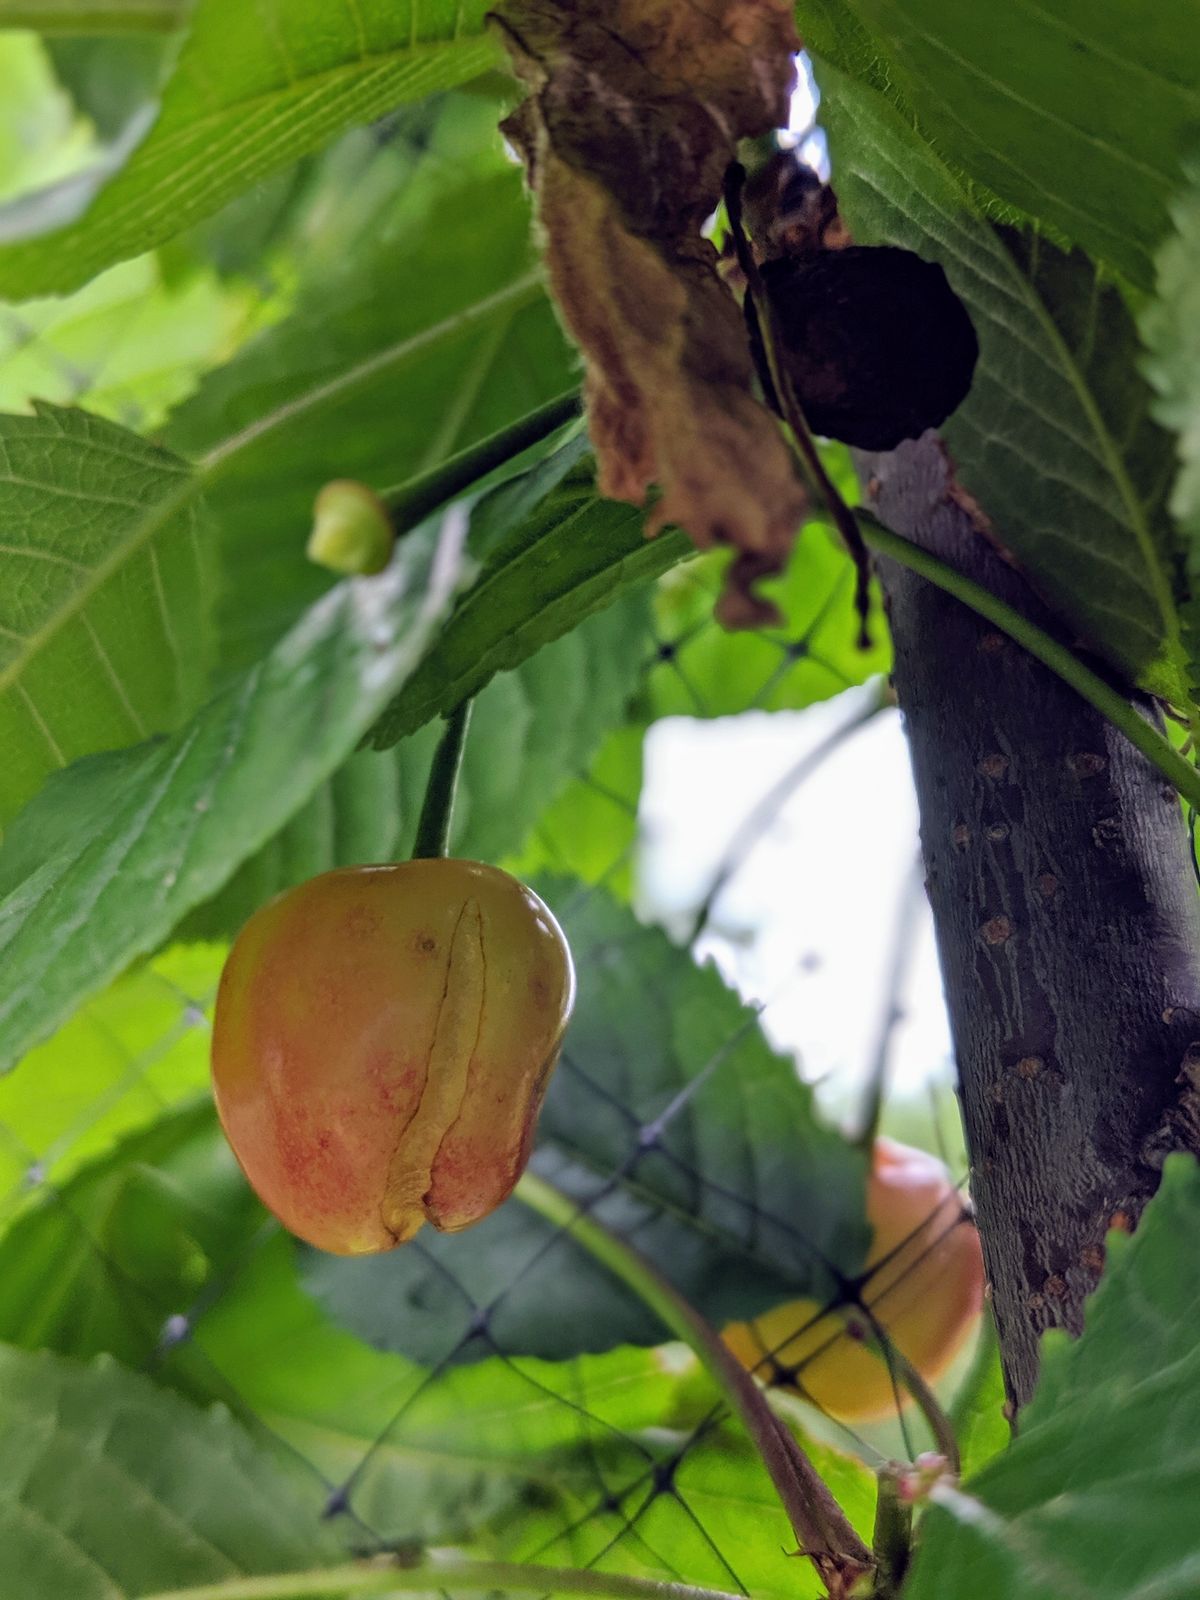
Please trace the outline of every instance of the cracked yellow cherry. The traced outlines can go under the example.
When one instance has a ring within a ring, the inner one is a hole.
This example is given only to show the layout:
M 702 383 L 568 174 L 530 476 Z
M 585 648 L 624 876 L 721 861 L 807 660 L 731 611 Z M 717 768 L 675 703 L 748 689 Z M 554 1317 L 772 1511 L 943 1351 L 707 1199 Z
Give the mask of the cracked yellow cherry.
M 984 1269 L 978 1232 L 963 1199 L 943 1164 L 932 1156 L 882 1136 L 875 1141 L 865 1209 L 872 1232 L 862 1296 L 868 1308 L 919 1374 L 931 1382 L 947 1367 L 975 1325 L 983 1303 Z M 752 1322 L 729 1325 L 723 1337 L 742 1363 L 764 1379 L 792 1389 L 841 1420 L 861 1420 L 884 1415 L 895 1408 L 897 1391 L 881 1348 L 861 1310 L 850 1308 L 826 1311 L 810 1300 L 796 1300 L 774 1308 Z
M 545 904 L 515 878 L 485 863 L 441 858 L 329 871 L 275 898 L 248 920 L 229 954 L 218 992 L 212 1047 L 213 1084 L 218 1113 L 233 1151 L 260 1197 L 292 1233 L 329 1252 L 352 1255 L 388 1250 L 410 1239 L 427 1220 L 442 1231 L 456 1232 L 489 1214 L 510 1194 L 529 1158 L 536 1121 L 571 1010 L 575 980 L 567 941 Z

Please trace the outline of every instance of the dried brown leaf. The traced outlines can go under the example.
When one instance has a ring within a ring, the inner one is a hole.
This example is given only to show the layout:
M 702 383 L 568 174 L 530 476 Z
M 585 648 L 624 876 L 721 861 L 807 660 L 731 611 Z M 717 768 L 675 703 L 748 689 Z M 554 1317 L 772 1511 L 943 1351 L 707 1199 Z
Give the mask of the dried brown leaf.
M 648 520 L 648 533 L 676 523 L 702 548 L 726 544 L 738 551 L 718 614 L 732 627 L 774 620 L 774 607 L 751 592 L 754 580 L 783 569 L 807 502 L 776 421 L 754 396 L 752 360 L 740 308 L 717 272 L 717 254 L 700 230 L 717 205 L 738 138 L 763 134 L 785 121 L 797 42 L 787 0 L 712 0 L 703 8 L 686 0 L 600 0 L 576 5 L 537 0 L 505 0 L 496 14 L 528 96 L 504 127 L 522 153 L 536 194 L 550 284 L 567 326 L 585 354 L 589 427 L 598 458 L 601 493 L 641 505 L 656 484 L 662 493 Z

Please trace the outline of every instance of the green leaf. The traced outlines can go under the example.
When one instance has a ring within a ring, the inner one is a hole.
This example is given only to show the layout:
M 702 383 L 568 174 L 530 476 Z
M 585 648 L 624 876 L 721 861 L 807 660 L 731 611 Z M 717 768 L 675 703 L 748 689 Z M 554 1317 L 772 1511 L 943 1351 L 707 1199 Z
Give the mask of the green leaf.
M 221 946 L 174 947 L 119 978 L 114 984 L 84 1004 L 52 1038 L 29 1054 L 20 1071 L 0 1079 L 0 1222 L 20 1198 L 37 1192 L 41 1184 L 61 1185 L 82 1163 L 108 1148 L 116 1138 L 155 1120 L 169 1107 L 207 1086 L 209 1070 L 208 1021 L 225 952 Z
M 160 428 L 170 410 L 188 398 L 207 369 L 227 359 L 255 324 L 257 297 L 245 286 L 222 287 L 210 270 L 197 270 L 181 282 L 165 283 L 158 259 L 149 255 L 110 269 L 73 296 L 25 302 L 21 307 L 0 307 L 0 408 L 16 411 L 32 410 L 30 399 L 86 406 L 90 412 L 147 434 Z
M 980 1318 L 976 1346 L 970 1367 L 954 1397 L 951 1420 L 959 1447 L 962 1476 L 968 1477 L 1006 1449 L 1011 1442 L 1011 1428 L 1006 1416 L 1006 1400 L 997 1334 L 990 1312 Z
M 768 1048 L 753 1014 L 719 978 L 602 892 L 557 883 L 544 890 L 571 943 L 581 980 L 576 1009 L 539 1124 L 536 1167 L 648 1255 L 691 1302 L 717 1325 L 803 1294 L 824 1301 L 834 1291 L 829 1264 L 849 1275 L 859 1268 L 865 1247 L 863 1157 L 815 1118 L 811 1091 L 797 1079 L 794 1065 Z M 466 1338 L 475 1307 L 491 1307 L 486 1330 L 501 1350 L 557 1359 L 665 1337 L 657 1318 L 570 1239 L 515 1200 L 458 1237 L 422 1233 L 419 1246 L 372 1259 L 342 1260 L 307 1251 L 305 1280 L 331 1312 L 366 1339 L 425 1362 L 476 1358 L 488 1348 Z
M 372 1350 L 330 1324 L 297 1284 L 292 1241 L 263 1216 L 234 1163 L 209 1103 L 175 1111 L 76 1174 L 58 1193 L 47 1189 L 0 1243 L 0 1337 L 83 1357 L 110 1352 L 132 1366 L 147 1367 L 194 1398 L 224 1400 L 242 1417 L 297 1453 L 329 1484 L 354 1481 L 354 1509 L 371 1524 L 423 1540 L 454 1536 L 516 1506 L 534 1486 L 548 1485 L 547 1461 L 586 1438 L 594 1445 L 610 1444 L 614 1431 L 666 1426 L 677 1403 L 677 1382 L 655 1352 L 626 1350 L 566 1365 L 493 1359 L 428 1382 L 427 1372 L 394 1355 Z M 566 1470 L 560 1459 L 552 1476 L 557 1482 Z
M 1076 1343 L 1060 1332 L 1044 1336 L 1040 1385 L 1011 1447 L 958 1490 L 941 1492 L 926 1517 L 906 1600 L 940 1600 L 953 1593 L 989 1600 L 1150 1600 L 1193 1595 L 1200 1579 L 1193 1512 L 1200 1462 L 1200 1352 L 1194 1333 L 1200 1313 L 1200 1269 L 1193 1244 L 1200 1226 L 1200 1171 L 1191 1157 L 1169 1157 L 1160 1188 L 1133 1237 L 1110 1235 L 1106 1272 L 1087 1309 L 1084 1336 Z
M 519 848 L 546 807 L 591 757 L 604 733 L 622 718 L 639 681 L 648 633 L 649 596 L 635 591 L 485 686 L 475 705 L 458 783 L 451 840 L 452 854 L 492 862 Z M 358 751 L 212 901 L 186 919 L 185 936 L 210 938 L 233 934 L 267 897 L 335 866 L 402 859 L 410 854 L 431 760 L 442 729 L 433 722 L 388 751 Z
M 226 1377 L 237 1402 L 334 1484 L 349 1484 L 353 1513 L 391 1537 L 423 1539 L 457 1538 L 495 1518 L 508 1527 L 521 1506 L 541 1500 L 568 1479 L 584 1481 L 595 1499 L 596 1475 L 568 1462 L 565 1452 L 577 1446 L 581 1453 L 611 1445 L 615 1436 L 671 1426 L 679 1389 L 678 1364 L 666 1364 L 658 1351 L 627 1349 L 559 1364 L 503 1355 L 435 1375 L 396 1355 L 372 1349 L 330 1323 L 297 1284 L 291 1240 L 278 1235 L 243 1263 L 211 1305 L 199 1308 L 191 1338 L 171 1351 L 164 1374 L 191 1389 Z
M 83 413 L 40 404 L 34 417 L 0 417 L 0 742 L 7 755 L 0 776 L 0 824 L 9 820 L 51 774 L 82 755 L 123 745 L 174 726 L 201 701 L 209 660 L 208 615 L 213 578 L 200 539 L 187 464 L 128 432 Z
M 493 861 L 520 846 L 549 803 L 591 759 L 607 731 L 622 720 L 640 682 L 650 634 L 650 597 L 646 586 L 621 594 L 609 608 L 584 618 L 576 628 L 538 650 L 516 669 L 493 678 L 479 697 L 463 762 L 463 784 L 451 839 L 456 853 Z
M 874 54 L 868 81 L 886 82 L 890 97 L 913 115 L 930 146 L 946 153 L 960 171 L 1147 288 L 1153 283 L 1152 255 L 1168 229 L 1168 202 L 1176 181 L 1179 156 L 1200 115 L 1200 34 L 1193 0 L 1161 0 L 1152 7 L 1132 7 L 1123 0 L 1059 0 L 1051 7 L 1024 0 L 1005 14 L 1002 48 L 998 48 L 995 19 L 986 8 L 942 0 L 798 0 L 797 15 L 809 46 L 849 70 L 862 72 L 864 55 Z M 871 46 L 864 49 L 860 28 L 870 32 Z
M 106 1359 L 85 1367 L 55 1356 L 2 1349 L 0 1353 L 0 1446 L 6 1466 L 0 1493 L 0 1570 L 20 1577 L 21 1600 L 113 1600 L 186 1584 L 332 1562 L 343 1552 L 297 1487 L 221 1409 L 202 1412 Z
M 86 35 L 52 29 L 42 41 L 59 83 L 69 94 L 79 112 L 93 124 L 98 139 L 121 147 L 123 134 L 134 124 L 136 129 L 156 100 L 170 67 L 177 44 L 175 33 L 164 30 L 128 31 Z
M 536 1501 L 491 1528 L 478 1543 L 493 1557 L 563 1563 L 600 1572 L 712 1586 L 770 1600 L 817 1600 L 827 1593 L 813 1566 L 795 1553 L 795 1537 L 762 1462 L 744 1436 L 726 1427 L 710 1430 L 690 1444 L 669 1475 L 670 1491 L 654 1484 L 654 1465 L 629 1450 L 592 1451 L 592 1478 L 580 1484 L 565 1474 L 554 1482 L 554 1497 L 540 1506 Z M 869 1539 L 875 1498 L 875 1477 L 860 1463 L 806 1437 L 800 1443 L 860 1534 Z M 679 1450 L 677 1445 L 663 1457 L 668 1465 Z
M 562 636 L 623 591 L 667 571 L 691 549 L 682 534 L 673 530 L 650 542 L 643 535 L 641 510 L 597 497 L 591 466 L 583 461 L 588 442 L 580 436 L 523 477 L 501 487 L 485 502 L 472 526 L 472 550 L 483 562 L 477 580 L 461 599 L 425 663 L 371 731 L 374 747 L 383 749 L 476 692 L 497 672 L 512 668 L 540 646 Z
M 271 173 L 321 145 L 350 123 L 370 121 L 399 104 L 463 82 L 494 62 L 496 46 L 482 31 L 486 5 L 477 0 L 360 0 L 352 7 L 331 9 L 320 0 L 271 0 L 267 7 L 248 8 L 234 0 L 198 0 L 185 46 L 163 95 L 158 120 L 122 170 L 93 196 L 95 180 L 57 193 L 54 200 L 29 209 L 34 227 L 45 228 L 48 210 L 57 228 L 0 247 L 0 297 L 71 291 L 104 268 L 162 243 Z M 10 240 L 23 219 L 7 217 Z
M 221 208 L 166 249 L 167 258 L 194 257 L 199 264 L 215 266 L 221 274 L 281 280 L 310 303 L 313 332 L 319 331 L 318 309 L 323 290 L 328 312 L 340 311 L 344 285 L 365 282 L 378 251 L 391 252 L 396 273 L 414 273 L 424 252 L 439 246 L 430 235 L 447 225 L 458 231 L 456 195 L 488 178 L 515 177 L 497 129 L 512 94 L 503 78 L 497 75 L 401 106 L 382 120 L 348 129 L 327 146 L 298 160 Z M 400 305 L 369 307 L 360 307 L 365 322 L 375 313 L 382 325 L 420 309 Z M 467 252 L 459 265 L 464 277 L 476 281 L 476 267 Z M 361 339 L 362 326 L 347 321 L 342 337 Z M 279 381 L 283 373 L 278 363 L 272 372 L 264 367 L 259 377 Z M 512 207 L 528 220 L 528 203 L 519 196 Z M 486 214 L 476 219 L 485 231 L 491 226 Z M 403 237 L 408 253 L 395 249 Z
M 521 851 L 502 864 L 524 881 L 539 875 L 570 876 L 590 885 L 601 884 L 612 894 L 628 904 L 633 892 L 634 861 L 638 832 L 638 807 L 643 777 L 644 727 L 629 724 L 612 729 L 587 772 L 576 778 L 538 819 L 534 832 Z
M 1136 329 L 1120 295 L 1078 254 L 1067 257 L 1042 238 L 995 230 L 976 212 L 962 184 L 879 96 L 826 69 L 822 76 L 823 107 L 842 204 L 851 227 L 862 243 L 891 242 L 939 261 L 974 319 L 981 354 L 971 393 L 943 430 L 964 485 L 1047 599 L 1088 642 L 1142 685 L 1181 701 L 1186 680 L 1180 623 L 1172 591 L 1173 557 L 1164 497 L 1170 470 L 1170 441 L 1150 416 L 1150 390 L 1137 371 Z
M 0 22 L 8 28 L 33 30 L 44 34 L 65 36 L 171 32 L 184 25 L 193 0 L 9 0 L 0 16 Z
M 33 188 L 62 181 L 95 156 L 95 147 L 87 126 L 75 114 L 68 97 L 58 89 L 41 43 L 29 34 L 0 33 L 0 81 L 4 88 L 0 100 L 0 203 Z
M 408 180 L 358 246 L 301 290 L 293 315 L 249 344 L 176 415 L 166 438 L 181 454 L 204 457 L 203 472 L 219 534 L 224 583 L 219 619 L 224 666 L 233 674 L 259 657 L 328 584 L 328 575 L 302 559 L 314 496 L 329 479 L 350 477 L 385 492 L 572 387 L 574 366 L 533 262 L 528 209 L 517 173 L 489 146 L 485 159 L 431 161 Z
M 1172 205 L 1175 234 L 1163 247 L 1158 260 L 1158 296 L 1144 308 L 1139 326 L 1148 352 L 1143 367 L 1156 392 L 1154 413 L 1161 424 L 1175 433 L 1178 470 L 1170 503 L 1181 536 L 1182 558 L 1190 594 L 1185 611 L 1194 698 L 1200 699 L 1200 553 L 1200 159 L 1193 157 L 1186 166 L 1187 185 Z
M 799 710 L 889 669 L 891 652 L 886 622 L 875 594 L 870 622 L 872 649 L 858 649 L 858 620 L 854 604 L 855 576 L 851 561 L 825 526 L 812 522 L 802 529 L 784 577 L 761 586 L 763 594 L 773 599 L 784 617 L 781 627 L 733 633 L 723 630 L 712 614 L 723 585 L 724 557 L 707 556 L 680 568 L 660 584 L 655 602 L 660 655 L 648 674 L 644 710 L 647 717 L 737 715 L 749 710 Z
M 173 737 L 82 762 L 54 778 L 19 818 L 0 856 L 0 937 L 5 983 L 0 1003 L 0 1067 L 6 1070 L 135 957 L 158 946 L 187 911 L 216 892 L 239 864 L 270 838 L 340 764 L 428 647 L 459 580 L 461 513 L 409 535 L 386 575 L 341 584 L 307 614 L 260 665 L 210 703 Z
M 216 1134 L 208 1095 L 123 1140 L 107 1156 L 83 1167 L 60 1191 L 50 1187 L 10 1225 L 0 1240 L 0 1340 L 27 1348 L 49 1346 L 63 1354 L 87 1357 L 105 1351 L 133 1367 L 149 1365 L 161 1350 L 169 1318 L 185 1313 L 207 1290 L 220 1289 L 229 1263 L 240 1255 L 262 1222 L 262 1209 L 245 1182 L 223 1137 Z
M 672 1459 L 716 1397 L 709 1381 L 680 1353 L 625 1348 L 557 1364 L 508 1354 L 430 1374 L 395 1355 L 369 1348 L 330 1324 L 296 1284 L 291 1241 L 268 1228 L 251 1237 L 257 1209 L 235 1169 L 209 1106 L 177 1112 L 78 1174 L 60 1195 L 47 1195 L 0 1244 L 0 1333 L 83 1355 L 114 1348 L 128 1362 L 154 1364 L 159 1377 L 198 1397 L 219 1397 L 302 1459 L 325 1484 L 349 1485 L 352 1512 L 387 1537 L 428 1540 L 472 1534 L 490 1554 L 526 1553 L 584 1513 L 576 1554 L 582 1562 L 621 1529 L 613 1514 L 596 1511 L 596 1500 L 607 1488 L 630 1512 L 646 1497 L 647 1440 Z M 718 1544 L 774 1590 L 786 1573 L 801 1578 L 786 1538 L 761 1538 L 761 1519 L 782 1516 L 770 1485 L 745 1441 L 728 1430 L 682 1450 L 678 1488 Z M 645 1527 L 699 1580 L 713 1554 L 668 1495 Z M 816 1462 L 859 1527 L 866 1527 L 874 1491 L 870 1475 L 845 1457 L 816 1445 Z M 645 1547 L 635 1537 L 609 1559 L 603 1570 L 639 1570 Z M 537 1285 L 518 1281 L 509 1293 L 537 1294 Z M 430 1302 L 422 1314 L 436 1324 L 443 1310 Z

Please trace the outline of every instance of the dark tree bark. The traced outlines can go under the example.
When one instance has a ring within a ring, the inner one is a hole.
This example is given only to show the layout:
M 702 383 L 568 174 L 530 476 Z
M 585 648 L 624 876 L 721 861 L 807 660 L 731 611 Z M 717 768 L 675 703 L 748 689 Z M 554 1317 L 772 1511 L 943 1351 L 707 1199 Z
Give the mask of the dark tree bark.
M 891 562 L 880 563 L 895 645 L 895 684 L 909 739 L 921 815 L 922 846 L 957 1060 L 975 1200 L 1011 1402 L 1022 1406 L 1035 1388 L 1040 1334 L 1051 1326 L 1080 1332 L 1085 1298 L 1098 1279 L 1107 1228 L 1133 1225 L 1157 1186 L 1163 1156 L 1171 1145 L 1195 1146 L 1194 1087 L 1181 1072 L 1200 1033 L 1200 910 L 1187 835 L 1176 794 L 1127 740 L 1042 665 L 956 600 Z M 1054 626 L 1021 577 L 988 540 L 972 502 L 958 490 L 942 447 L 933 434 L 888 454 L 859 458 L 868 502 L 885 524 L 988 587 L 1044 627 Z

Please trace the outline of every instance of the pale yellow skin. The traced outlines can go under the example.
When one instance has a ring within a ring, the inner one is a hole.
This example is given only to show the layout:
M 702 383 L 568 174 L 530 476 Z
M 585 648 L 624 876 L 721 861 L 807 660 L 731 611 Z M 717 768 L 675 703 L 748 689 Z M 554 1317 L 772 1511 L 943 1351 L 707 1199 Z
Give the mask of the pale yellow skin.
M 919 1373 L 930 1382 L 944 1370 L 976 1324 L 983 1302 L 985 1277 L 978 1232 L 944 1166 L 933 1157 L 884 1137 L 875 1143 L 866 1210 L 874 1234 L 866 1265 L 871 1274 L 863 1293 L 864 1302 Z M 861 1421 L 883 1415 L 897 1407 L 897 1390 L 867 1317 L 852 1308 L 825 1312 L 815 1302 L 801 1299 L 780 1305 L 754 1321 L 727 1326 L 723 1337 L 742 1363 L 764 1379 L 791 1388 L 837 1418 Z M 790 1384 L 783 1372 L 795 1373 Z
M 213 1082 L 218 1112 L 234 1152 L 256 1192 L 292 1233 L 329 1252 L 356 1255 L 387 1250 L 410 1239 L 425 1221 L 454 1232 L 486 1216 L 508 1196 L 526 1165 L 544 1092 L 558 1055 L 574 996 L 574 975 L 566 939 L 544 904 L 516 879 L 486 864 L 452 859 L 430 859 L 328 872 L 273 900 L 250 919 L 235 942 L 222 976 L 214 1021 Z

